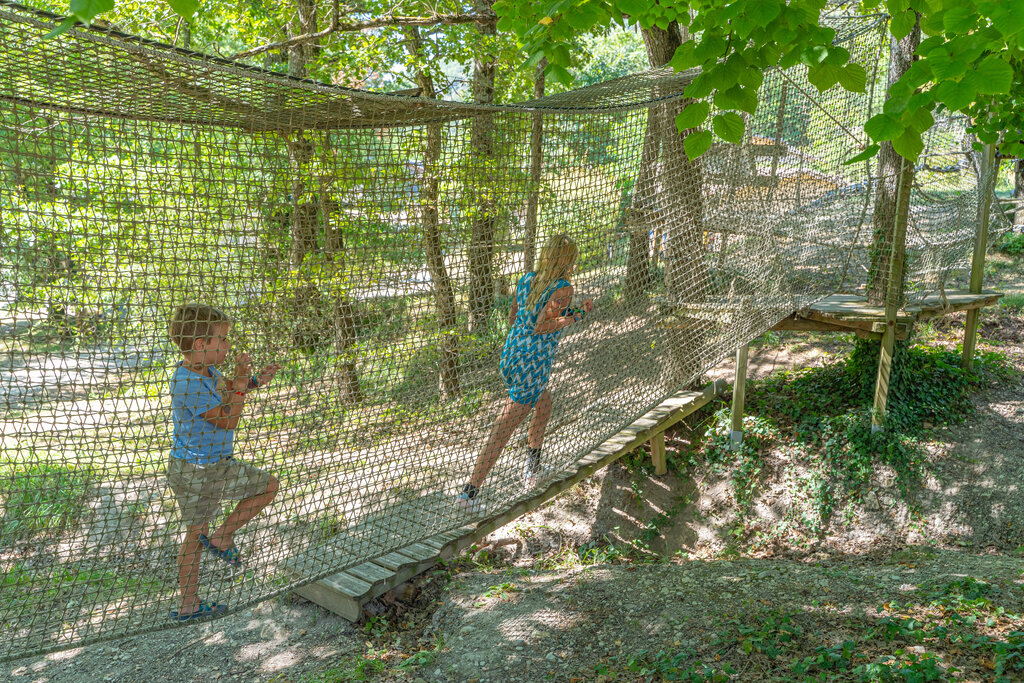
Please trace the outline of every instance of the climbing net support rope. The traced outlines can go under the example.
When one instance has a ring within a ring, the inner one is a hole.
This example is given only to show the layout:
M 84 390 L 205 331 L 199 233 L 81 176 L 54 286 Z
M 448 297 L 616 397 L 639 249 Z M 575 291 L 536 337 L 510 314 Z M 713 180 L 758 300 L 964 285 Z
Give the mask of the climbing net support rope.
M 552 236 L 565 233 L 578 247 L 572 306 L 592 298 L 595 310 L 565 329 L 550 369 L 551 418 L 543 441 L 542 463 L 557 473 L 790 313 L 830 293 L 862 291 L 885 272 L 890 247 L 876 204 L 895 179 L 876 160 L 848 165 L 864 123 L 884 100 L 886 42 L 877 17 L 836 18 L 837 39 L 870 74 L 865 93 L 816 92 L 801 67 L 765 74 L 757 115 L 746 117 L 743 144 L 718 144 L 692 163 L 673 124 L 694 74 L 653 71 L 512 106 L 480 106 L 369 93 L 301 80 L 99 29 L 76 28 L 50 40 L 55 18 L 0 1 L 0 163 L 0 401 L 4 410 L 0 471 L 0 660 L 176 625 L 167 615 L 182 606 L 176 557 L 186 530 L 180 506 L 166 479 L 174 438 L 170 381 L 183 357 L 167 336 L 173 307 L 195 301 L 215 306 L 230 316 L 230 352 L 221 367 L 230 380 L 236 353 L 249 353 L 254 368 L 280 364 L 274 379 L 248 395 L 234 438 L 233 456 L 275 476 L 280 487 L 275 500 L 234 537 L 244 558 L 241 569 L 204 555 L 197 595 L 238 609 L 468 522 L 478 513 L 456 501 L 509 397 L 498 366 L 519 281 Z M 960 283 L 975 231 L 978 178 L 963 120 L 936 122 L 912 187 L 905 293 L 911 299 Z M 502 510 L 523 496 L 525 420 L 519 425 L 479 490 L 487 510 Z M 211 527 L 231 509 L 225 500 Z

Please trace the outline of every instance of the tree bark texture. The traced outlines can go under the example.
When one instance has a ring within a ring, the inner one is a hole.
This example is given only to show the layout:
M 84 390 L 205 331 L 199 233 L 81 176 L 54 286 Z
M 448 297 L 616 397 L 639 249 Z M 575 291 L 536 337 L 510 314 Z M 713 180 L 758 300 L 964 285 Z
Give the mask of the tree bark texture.
M 332 339 L 337 361 L 335 376 L 342 403 L 352 405 L 362 401 L 357 365 L 352 349 L 357 340 L 356 307 L 345 292 L 323 292 L 319 286 L 311 284 L 296 288 L 292 305 L 299 323 L 295 342 L 301 346 L 319 347 L 325 340 L 321 336 Z M 316 142 L 308 139 L 302 130 L 286 140 L 292 177 L 291 249 L 290 260 L 293 268 L 299 268 L 308 255 L 321 252 L 331 257 L 329 273 L 344 272 L 344 245 L 342 233 L 332 226 L 328 187 L 315 188 L 317 200 L 302 200 L 308 196 L 307 169 L 316 151 Z M 298 34 L 316 31 L 316 0 L 296 0 L 296 21 L 289 27 L 289 31 Z M 316 44 L 308 43 L 289 48 L 289 74 L 296 77 L 306 77 L 306 64 L 313 56 Z M 330 143 L 329 133 L 322 133 L 321 143 L 325 153 Z M 315 311 L 329 310 L 328 320 L 316 319 Z
M 493 115 L 476 114 L 471 120 L 470 143 L 471 152 L 470 181 L 478 197 L 471 223 L 468 253 L 469 279 L 469 330 L 472 335 L 486 329 L 494 300 L 495 288 L 493 268 L 497 219 L 493 193 L 494 183 L 490 169 L 493 163 Z M 473 101 L 478 104 L 491 104 L 494 100 L 496 57 L 485 49 L 473 59 Z M 478 27 L 485 40 L 497 33 L 493 24 Z M 477 1 L 476 12 L 490 11 L 490 1 Z
M 867 297 L 869 305 L 884 306 L 889 293 L 890 271 L 892 266 L 893 242 L 896 218 L 899 212 L 896 198 L 901 197 L 904 202 L 908 202 L 914 174 L 914 167 L 895 152 L 891 142 L 887 141 L 881 144 L 878 159 L 878 179 L 873 217 L 873 240 L 869 251 L 870 261 L 867 283 Z M 920 42 L 921 34 L 919 22 L 909 34 L 899 41 L 891 40 L 888 81 L 889 88 L 909 69 L 913 61 L 913 54 Z M 902 305 L 905 275 L 899 286 L 899 291 L 890 293 L 899 297 L 898 305 Z
M 442 123 L 427 124 L 422 183 L 420 187 L 420 203 L 419 208 L 425 254 L 428 268 L 434 288 L 435 310 L 440 338 L 439 347 L 439 393 L 442 400 L 448 400 L 458 396 L 461 392 L 459 371 L 460 332 L 458 324 L 455 291 L 443 258 L 443 238 L 439 224 L 438 200 L 439 196 L 439 161 L 442 150 Z M 436 89 L 430 73 L 420 68 L 416 73 L 416 80 L 423 97 L 436 99 Z M 413 57 L 420 56 L 421 46 L 420 34 L 416 27 L 406 30 L 408 50 Z
M 288 30 L 290 38 L 296 36 L 308 34 L 316 32 L 317 24 L 316 0 L 296 0 L 296 15 L 294 21 L 289 24 Z M 309 41 L 287 47 L 288 57 L 289 75 L 304 79 L 307 75 L 306 66 L 313 58 L 318 47 L 318 41 Z
M 658 185 L 666 204 L 658 206 L 651 226 L 664 233 L 665 262 L 665 282 L 669 299 L 676 304 L 701 301 L 710 294 L 710 279 L 704 242 L 703 164 L 701 160 L 690 161 L 685 152 L 683 143 L 689 131 L 679 133 L 675 128 L 675 117 L 691 100 L 678 100 L 651 110 L 655 120 L 660 119 L 654 130 L 660 133 L 660 154 L 656 177 L 643 182 Z M 663 381 L 667 387 L 674 388 L 694 381 L 700 370 L 701 357 L 692 350 L 703 348 L 711 322 L 685 318 L 667 330 L 668 351 L 663 372 Z M 651 67 L 666 65 L 682 42 L 683 36 L 677 24 L 673 23 L 667 30 L 653 28 L 642 33 Z M 641 176 L 647 167 L 642 156 Z M 646 258 L 646 229 L 643 244 Z M 641 189 L 639 176 L 636 191 Z
M 529 149 L 529 180 L 525 224 L 524 251 L 524 270 L 529 271 L 534 270 L 536 258 L 537 224 L 543 155 L 543 113 L 533 113 L 531 120 L 531 127 Z M 541 59 L 535 70 L 533 97 L 538 99 L 544 96 L 546 59 Z

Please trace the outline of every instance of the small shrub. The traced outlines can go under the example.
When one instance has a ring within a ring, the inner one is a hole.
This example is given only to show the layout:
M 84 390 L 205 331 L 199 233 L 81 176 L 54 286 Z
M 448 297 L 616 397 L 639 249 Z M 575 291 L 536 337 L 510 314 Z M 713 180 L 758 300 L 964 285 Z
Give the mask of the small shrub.
M 1024 233 L 1016 232 L 1005 232 L 995 245 L 995 249 L 1004 254 L 1012 256 L 1017 256 L 1024 255 Z

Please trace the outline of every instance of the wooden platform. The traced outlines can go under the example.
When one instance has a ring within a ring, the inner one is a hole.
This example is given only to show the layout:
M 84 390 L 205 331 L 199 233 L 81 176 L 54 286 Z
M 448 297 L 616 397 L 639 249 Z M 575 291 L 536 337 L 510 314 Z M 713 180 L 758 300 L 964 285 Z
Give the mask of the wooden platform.
M 441 493 L 416 498 L 386 512 L 390 516 L 399 515 L 405 523 L 430 522 L 436 529 L 439 515 L 452 515 L 453 530 L 431 536 L 325 578 L 293 589 L 296 593 L 352 621 L 360 619 L 363 604 L 428 569 L 439 560 L 449 559 L 490 533 L 532 510 L 648 441 L 661 438 L 665 429 L 707 404 L 728 389 L 728 385 L 720 379 L 700 392 L 688 391 L 677 393 L 580 459 L 570 468 L 557 474 L 542 488 L 490 516 L 461 525 L 454 515 L 452 502 Z M 312 574 L 321 574 L 314 559 L 298 555 L 287 560 L 283 567 L 292 578 L 300 581 Z M 345 537 L 360 535 L 358 528 L 344 533 Z M 654 459 L 659 457 L 655 447 Z M 465 522 L 466 512 L 460 518 Z
M 863 337 L 879 337 L 884 331 L 886 321 L 885 306 L 870 306 L 863 296 L 848 294 L 837 294 L 825 298 L 802 310 L 796 312 L 776 324 L 772 329 L 780 330 L 829 331 L 854 332 Z M 896 339 L 905 339 L 915 323 L 946 315 L 950 313 L 981 308 L 995 304 L 1004 295 L 990 290 L 975 294 L 962 290 L 930 295 L 919 302 L 909 305 L 899 311 L 896 316 Z

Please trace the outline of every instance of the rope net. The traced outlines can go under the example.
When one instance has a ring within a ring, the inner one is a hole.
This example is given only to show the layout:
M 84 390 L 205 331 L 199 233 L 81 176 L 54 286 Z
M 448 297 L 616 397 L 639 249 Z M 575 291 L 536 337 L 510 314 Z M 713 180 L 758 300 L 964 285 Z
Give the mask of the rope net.
M 55 18 L 0 1 L 0 155 L 0 397 L 5 411 L 0 458 L 0 660 L 173 626 L 168 612 L 185 611 L 177 558 L 188 526 L 167 477 L 176 435 L 170 387 L 184 354 L 167 337 L 173 308 L 192 301 L 216 306 L 231 318 L 220 392 L 231 405 L 234 358 L 246 351 L 255 369 L 281 365 L 274 379 L 246 395 L 231 454 L 273 476 L 280 485 L 274 500 L 234 535 L 243 557 L 239 568 L 204 552 L 192 594 L 235 610 L 476 520 L 527 497 L 540 472 L 524 478 L 530 419 L 508 420 L 513 405 L 498 366 L 519 282 L 552 236 L 565 233 L 578 248 L 571 307 L 592 298 L 595 310 L 583 316 L 555 311 L 567 325 L 550 368 L 551 408 L 540 457 L 547 480 L 572 473 L 579 458 L 786 316 L 828 294 L 862 291 L 887 268 L 892 245 L 872 223 L 881 188 L 895 185 L 876 160 L 844 166 L 863 138 L 860 125 L 882 105 L 886 72 L 884 25 L 877 17 L 836 17 L 837 38 L 869 72 L 866 93 L 816 92 L 800 67 L 765 74 L 758 114 L 747 117 L 743 145 L 719 145 L 689 163 L 673 119 L 688 102 L 681 93 L 695 75 L 653 71 L 513 106 L 481 106 L 361 92 L 292 78 L 98 29 L 78 28 L 46 41 Z M 971 249 L 977 213 L 977 170 L 963 120 L 937 122 L 912 187 L 905 292 L 914 299 L 956 284 Z M 497 460 L 471 501 L 458 499 L 497 423 Z M 209 534 L 221 524 L 235 502 L 213 494 Z

